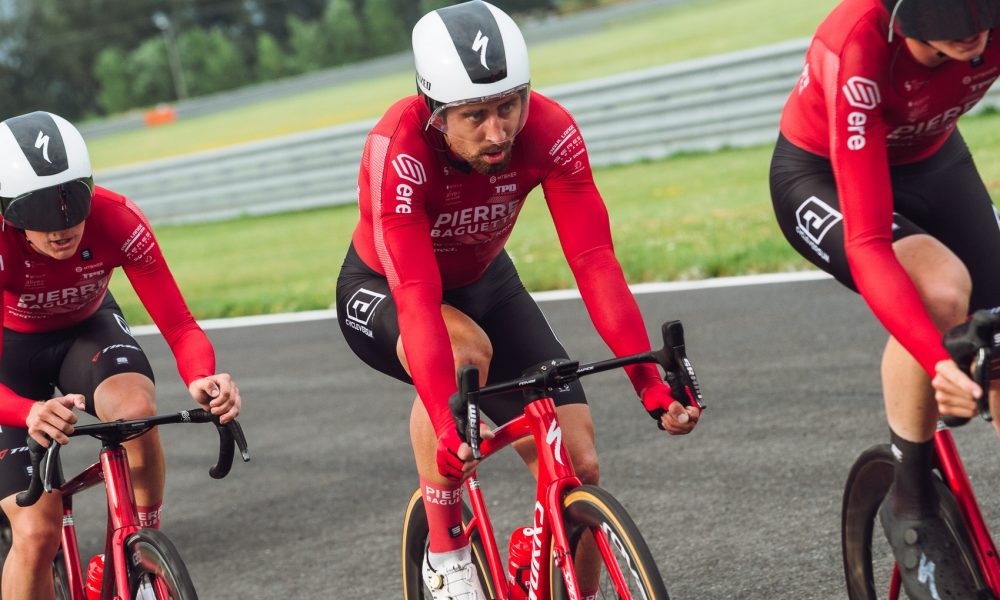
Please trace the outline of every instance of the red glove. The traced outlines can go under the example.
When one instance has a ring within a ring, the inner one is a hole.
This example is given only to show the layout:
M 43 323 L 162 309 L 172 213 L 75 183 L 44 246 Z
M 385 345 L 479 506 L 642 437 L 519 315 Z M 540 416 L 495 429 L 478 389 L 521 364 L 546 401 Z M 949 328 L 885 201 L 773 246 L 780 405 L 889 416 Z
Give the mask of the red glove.
M 664 429 L 661 420 L 662 415 L 667 411 L 669 407 L 675 400 L 671 395 L 671 389 L 660 381 L 645 388 L 642 393 L 642 404 L 652 418 L 656 421 L 659 428 Z
M 674 397 L 671 388 L 662 383 L 658 383 L 644 389 L 642 396 L 642 402 L 650 416 L 656 420 L 659 429 L 666 430 L 673 435 L 689 433 L 696 424 L 700 415 L 700 410 L 686 407 Z M 664 426 L 664 414 L 673 415 L 669 420 L 668 427 Z M 693 402 L 691 406 L 697 406 Z
M 438 469 L 441 475 L 451 480 L 460 481 L 463 476 L 464 461 L 458 457 L 458 452 L 462 444 L 455 427 L 450 427 L 442 434 L 437 437 L 438 442 L 436 460 Z

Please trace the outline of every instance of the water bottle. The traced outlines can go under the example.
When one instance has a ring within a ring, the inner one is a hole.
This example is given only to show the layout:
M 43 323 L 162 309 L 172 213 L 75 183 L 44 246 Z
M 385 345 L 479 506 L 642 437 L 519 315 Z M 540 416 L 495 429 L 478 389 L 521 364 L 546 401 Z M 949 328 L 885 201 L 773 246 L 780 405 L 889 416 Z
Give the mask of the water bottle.
M 523 527 L 514 529 L 510 537 L 508 553 L 508 571 L 507 575 L 510 592 L 510 599 L 515 600 L 525 600 L 528 595 L 528 584 L 530 573 L 530 566 L 534 529 L 530 527 Z
M 100 600 L 104 566 L 104 554 L 99 554 L 94 556 L 90 559 L 87 571 L 87 578 L 85 588 L 86 600 Z

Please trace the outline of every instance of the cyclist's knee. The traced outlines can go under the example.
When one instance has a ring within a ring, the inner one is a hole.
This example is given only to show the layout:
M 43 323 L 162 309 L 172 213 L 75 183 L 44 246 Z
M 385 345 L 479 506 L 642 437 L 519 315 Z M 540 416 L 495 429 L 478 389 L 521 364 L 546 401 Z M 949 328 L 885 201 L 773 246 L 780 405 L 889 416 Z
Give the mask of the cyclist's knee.
M 964 279 L 958 276 L 952 285 L 945 285 L 931 286 L 921 290 L 928 311 L 938 328 L 944 330 L 964 321 L 968 314 L 971 289 L 971 281 L 968 277 L 968 272 L 963 269 Z
M 96 389 L 94 393 L 95 406 L 99 417 L 103 420 L 110 420 L 123 419 L 127 420 L 147 418 L 156 414 L 155 389 L 153 382 L 143 375 L 135 373 L 123 373 L 109 378 L 102 382 Z
M 453 347 L 453 354 L 456 367 L 467 365 L 475 365 L 481 374 L 481 385 L 485 380 L 493 354 L 492 351 L 492 346 L 485 337 L 482 341 L 478 340 L 472 343 L 463 344 L 459 347 Z
M 115 404 L 112 415 L 109 415 L 111 419 L 123 419 L 127 420 L 142 419 L 156 415 L 156 406 L 154 398 L 151 394 L 143 394 L 139 393 L 132 397 L 126 402 L 120 402 Z
M 61 523 L 60 519 L 46 518 L 47 514 L 43 513 L 26 519 L 19 519 L 12 529 L 12 542 L 22 560 L 32 564 L 46 564 L 52 562 L 61 542 Z
M 583 484 L 589 484 L 594 485 L 599 484 L 600 466 L 596 454 L 590 452 L 587 456 L 581 457 L 574 457 L 573 463 L 576 474 Z
M 930 315 L 938 328 L 943 330 L 963 321 L 967 315 L 972 286 L 971 276 L 966 266 L 954 253 L 938 240 L 927 235 L 909 236 L 899 241 L 894 246 L 897 256 L 917 288 Z

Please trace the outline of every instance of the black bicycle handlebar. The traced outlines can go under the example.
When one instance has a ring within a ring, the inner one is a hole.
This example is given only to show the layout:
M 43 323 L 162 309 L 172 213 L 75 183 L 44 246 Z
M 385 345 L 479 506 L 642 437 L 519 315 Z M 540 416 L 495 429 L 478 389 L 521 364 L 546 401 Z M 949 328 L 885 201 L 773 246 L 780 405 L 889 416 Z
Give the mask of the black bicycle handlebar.
M 470 445 L 475 459 L 480 459 L 479 398 L 521 389 L 528 400 L 551 395 L 555 390 L 584 376 L 641 363 L 658 363 L 664 370 L 673 398 L 685 406 L 695 405 L 704 410 L 703 396 L 692 364 L 686 355 L 683 327 L 679 320 L 665 322 L 661 328 L 663 347 L 658 350 L 581 365 L 578 361 L 559 359 L 547 361 L 525 371 L 521 378 L 479 388 L 479 370 L 470 364 L 458 368 L 458 392 L 449 399 L 449 406 L 461 439 Z
M 215 465 L 209 469 L 210 476 L 216 479 L 224 478 L 231 469 L 234 456 L 234 446 L 238 447 L 243 461 L 249 462 L 250 456 L 242 427 L 235 419 L 224 425 L 220 423 L 219 418 L 204 409 L 199 408 L 175 413 L 128 421 L 122 420 L 84 425 L 75 428 L 68 437 L 87 435 L 101 440 L 107 444 L 116 445 L 138 436 L 159 425 L 178 423 L 197 423 L 214 422 L 218 433 L 220 442 L 219 456 Z M 43 491 L 51 493 L 56 470 L 52 468 L 56 463 L 61 445 L 51 440 L 47 449 L 29 435 L 27 442 L 32 468 L 32 476 L 28 489 L 16 495 L 16 504 L 23 507 L 36 503 Z
M 989 408 L 989 390 L 992 349 L 996 345 L 995 340 L 1000 329 L 1000 307 L 992 309 L 977 310 L 968 321 L 957 326 L 945 333 L 943 343 L 954 361 L 983 389 L 984 393 L 977 401 L 977 407 L 983 419 L 991 422 L 993 418 Z

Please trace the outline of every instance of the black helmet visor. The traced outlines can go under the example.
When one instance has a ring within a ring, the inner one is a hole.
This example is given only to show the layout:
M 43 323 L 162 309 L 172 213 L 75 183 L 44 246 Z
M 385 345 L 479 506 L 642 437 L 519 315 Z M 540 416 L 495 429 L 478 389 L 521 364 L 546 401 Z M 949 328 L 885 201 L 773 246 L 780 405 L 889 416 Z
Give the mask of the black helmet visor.
M 86 177 L 35 191 L 12 198 L 0 196 L 0 207 L 3 213 L 3 219 L 14 227 L 26 230 L 47 232 L 68 229 L 82 222 L 89 215 L 93 190 L 93 177 Z
M 899 0 L 896 18 L 900 23 L 903 34 L 908 37 L 924 41 L 933 40 L 962 40 L 995 27 L 1000 21 L 1000 0 Z

